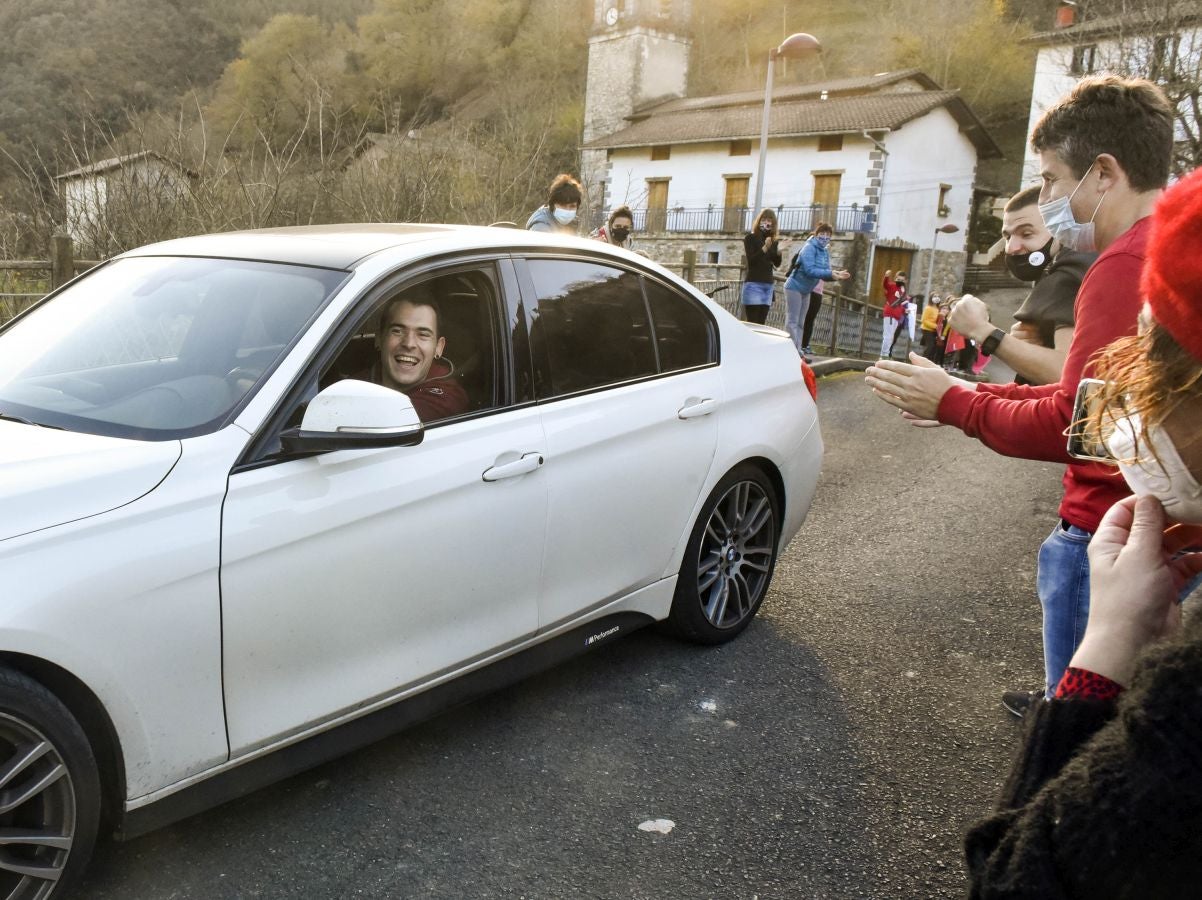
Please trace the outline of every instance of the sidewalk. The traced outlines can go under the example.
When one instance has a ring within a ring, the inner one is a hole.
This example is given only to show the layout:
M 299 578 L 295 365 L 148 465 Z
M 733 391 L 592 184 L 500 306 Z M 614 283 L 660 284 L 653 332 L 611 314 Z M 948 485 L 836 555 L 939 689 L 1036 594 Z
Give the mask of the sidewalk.
M 981 296 L 989 304 L 992 322 L 1008 330 L 1014 312 L 1030 291 L 1025 286 L 991 291 Z M 846 371 L 863 371 L 878 361 L 836 356 L 827 357 L 815 355 L 811 367 L 816 377 L 822 377 Z M 978 376 L 957 373 L 957 377 L 975 381 L 1007 382 L 1013 379 L 1015 373 L 999 360 L 992 360 Z

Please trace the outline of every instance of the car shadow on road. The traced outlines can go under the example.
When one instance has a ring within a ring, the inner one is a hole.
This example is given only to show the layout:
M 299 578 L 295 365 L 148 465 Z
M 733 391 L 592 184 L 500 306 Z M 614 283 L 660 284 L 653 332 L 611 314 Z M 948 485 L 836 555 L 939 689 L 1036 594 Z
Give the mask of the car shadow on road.
M 130 843 L 101 845 L 82 895 L 97 900 L 371 897 L 748 897 L 849 896 L 874 880 L 875 862 L 861 814 L 863 775 L 838 694 L 816 656 L 765 621 L 758 621 L 738 640 L 720 647 L 686 646 L 649 628 L 363 750 Z M 667 834 L 642 830 L 638 825 L 658 821 Z

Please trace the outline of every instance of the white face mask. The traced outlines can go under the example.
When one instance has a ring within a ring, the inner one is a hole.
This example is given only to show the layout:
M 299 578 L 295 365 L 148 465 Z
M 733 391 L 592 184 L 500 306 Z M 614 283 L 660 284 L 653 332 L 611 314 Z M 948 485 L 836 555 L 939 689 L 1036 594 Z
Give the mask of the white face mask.
M 557 222 L 562 225 L 566 225 L 570 224 L 576 219 L 577 211 L 573 209 L 557 208 L 553 209 L 553 215 Z
M 1139 417 L 1133 416 L 1117 423 L 1116 430 L 1106 441 L 1108 449 L 1119 462 L 1119 468 L 1128 485 L 1137 496 L 1153 496 L 1160 500 L 1168 516 L 1178 522 L 1202 525 L 1202 486 L 1185 465 L 1167 433 L 1158 426 L 1150 428 L 1148 434 L 1139 441 L 1137 453 L 1135 437 L 1140 428 Z M 1159 462 L 1150 448 L 1153 444 L 1160 458 Z
M 1045 204 L 1039 204 L 1038 208 L 1045 225 L 1055 239 L 1065 248 L 1082 252 L 1092 252 L 1096 250 L 1096 243 L 1094 221 L 1106 194 L 1102 195 L 1088 223 L 1077 222 L 1071 208 L 1071 200 L 1090 173 L 1087 172 L 1070 195 L 1053 200 Z

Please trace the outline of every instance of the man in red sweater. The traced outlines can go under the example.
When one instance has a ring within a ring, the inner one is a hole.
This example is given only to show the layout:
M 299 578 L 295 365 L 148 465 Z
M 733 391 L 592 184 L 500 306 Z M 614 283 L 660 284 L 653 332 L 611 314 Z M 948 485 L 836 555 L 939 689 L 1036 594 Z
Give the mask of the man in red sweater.
M 1076 328 L 1060 381 L 1051 385 L 975 384 L 955 379 L 914 353 L 913 365 L 882 360 L 866 372 L 866 381 L 876 395 L 897 408 L 916 425 L 952 424 L 1006 456 L 1066 463 L 1060 519 L 1039 551 L 1037 587 L 1042 605 L 1046 690 L 1053 692 L 1085 630 L 1089 600 L 1087 545 L 1107 508 L 1130 492 L 1112 467 L 1076 461 L 1067 455 L 1065 432 L 1071 420 L 1078 381 L 1089 376 L 1089 359 L 1103 346 L 1135 331 L 1142 300 L 1139 288 L 1147 238 L 1147 219 L 1169 176 L 1174 133 L 1172 108 L 1158 86 L 1143 80 L 1108 76 L 1085 79 L 1039 120 L 1030 140 L 1041 161 L 1040 212 L 1052 234 L 1064 247 L 1084 252 L 1103 251 L 1082 282 L 1074 310 Z M 1007 692 L 1003 702 L 1019 716 L 1039 693 Z M 984 344 L 986 353 L 1011 337 L 998 329 Z

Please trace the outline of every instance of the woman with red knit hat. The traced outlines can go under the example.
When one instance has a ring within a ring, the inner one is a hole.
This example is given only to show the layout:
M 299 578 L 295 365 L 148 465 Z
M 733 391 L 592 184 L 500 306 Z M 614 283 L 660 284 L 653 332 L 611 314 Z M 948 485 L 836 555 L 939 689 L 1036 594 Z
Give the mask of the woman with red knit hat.
M 1052 700 L 1034 706 L 1025 740 L 994 813 L 971 828 L 965 841 L 973 897 L 1159 897 L 1196 897 L 1202 894 L 1202 614 L 1182 625 L 1180 601 L 1202 571 L 1202 371 L 1202 174 L 1199 170 L 1167 190 L 1156 207 L 1142 284 L 1145 302 L 1138 335 L 1119 340 L 1102 351 L 1096 369 L 1101 382 L 1080 421 L 1089 455 L 1112 462 L 1135 494 L 1110 508 L 1089 546 L 1091 607 L 1086 632 Z

